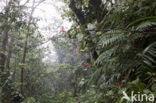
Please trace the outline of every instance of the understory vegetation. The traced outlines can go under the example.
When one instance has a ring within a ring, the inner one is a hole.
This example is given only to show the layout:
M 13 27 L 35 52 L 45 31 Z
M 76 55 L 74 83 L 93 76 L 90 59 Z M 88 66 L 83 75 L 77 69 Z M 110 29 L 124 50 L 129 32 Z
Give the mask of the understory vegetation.
M 62 15 L 62 19 L 67 20 L 72 22 L 72 26 L 67 30 L 62 28 L 59 33 L 48 40 L 54 45 L 57 58 L 52 56 L 51 59 L 56 58 L 55 62 L 42 60 L 45 58 L 46 47 L 41 45 L 45 43 L 45 39 L 43 35 L 39 30 L 38 22 L 39 18 L 33 17 L 36 7 L 47 0 L 36 1 L 34 0 L 27 6 L 30 0 L 25 0 L 26 2 L 22 4 L 19 0 L 1 0 L 5 2 L 0 11 L 0 103 L 155 103 L 156 99 L 156 0 L 61 0 L 70 8 L 62 8 L 64 12 Z M 132 92 L 139 95 L 133 100 Z M 130 98 L 128 98 L 123 99 L 124 93 Z M 147 95 L 142 98 L 141 94 Z

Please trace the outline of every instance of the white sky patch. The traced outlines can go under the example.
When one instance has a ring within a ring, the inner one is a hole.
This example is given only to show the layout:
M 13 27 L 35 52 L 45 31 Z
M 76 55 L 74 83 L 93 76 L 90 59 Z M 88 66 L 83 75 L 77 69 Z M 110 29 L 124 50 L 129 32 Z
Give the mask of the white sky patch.
M 40 4 L 35 11 L 33 16 L 38 18 L 41 20 L 38 23 L 39 27 L 39 30 L 44 37 L 46 42 L 47 41 L 49 41 L 47 40 L 55 35 L 58 35 L 62 29 L 67 30 L 71 27 L 72 23 L 66 20 L 63 20 L 61 16 L 62 15 L 62 11 L 58 8 L 61 8 L 62 10 L 62 8 L 66 9 L 69 7 L 62 2 L 61 1 L 47 0 L 46 1 Z M 50 40 L 49 42 L 45 43 L 44 46 L 44 47 L 48 47 L 49 48 L 45 54 L 46 57 L 43 59 L 49 62 L 56 62 L 57 56 L 57 55 L 54 49 L 53 45 Z

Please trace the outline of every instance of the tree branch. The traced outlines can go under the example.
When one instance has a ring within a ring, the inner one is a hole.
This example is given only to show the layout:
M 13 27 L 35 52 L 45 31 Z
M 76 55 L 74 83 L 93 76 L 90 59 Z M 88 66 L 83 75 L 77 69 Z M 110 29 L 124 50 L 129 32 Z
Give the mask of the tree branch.
M 69 6 L 74 13 L 76 14 L 77 18 L 82 26 L 83 25 L 85 24 L 85 21 L 83 13 L 81 11 L 81 9 L 80 11 L 77 7 L 76 9 L 75 1 L 74 0 L 70 0 L 70 2 Z

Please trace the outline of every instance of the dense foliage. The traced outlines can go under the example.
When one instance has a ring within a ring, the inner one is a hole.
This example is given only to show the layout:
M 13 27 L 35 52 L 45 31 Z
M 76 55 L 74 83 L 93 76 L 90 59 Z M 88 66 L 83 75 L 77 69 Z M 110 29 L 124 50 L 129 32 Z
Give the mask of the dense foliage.
M 142 101 L 138 99 L 135 101 L 131 99 L 122 99 L 125 92 L 130 97 L 132 97 L 131 93 L 150 95 L 151 94 L 155 97 L 150 100 L 156 100 L 156 31 L 156 0 L 62 0 L 70 9 L 63 8 L 65 13 L 62 16 L 63 19 L 67 19 L 73 23 L 69 30 L 60 30 L 59 34 L 54 36 L 50 39 L 55 48 L 55 51 L 57 55 L 57 61 L 53 63 L 44 60 L 44 53 L 47 49 L 40 45 L 44 44 L 44 39 L 39 30 L 37 23 L 40 18 L 34 18 L 33 14 L 38 5 L 45 0 L 38 1 L 32 0 L 31 8 L 28 6 L 29 0 L 23 4 L 18 0 L 6 0 L 5 4 L 0 12 L 0 103 L 154 103 L 155 101 L 146 100 L 146 98 Z
M 85 85 L 86 89 L 80 90 L 75 98 L 75 102 L 92 103 L 119 103 L 123 96 L 122 92 L 125 91 L 131 96 L 131 91 L 135 91 L 135 93 L 139 93 L 152 94 L 156 95 L 155 91 L 155 69 L 156 61 L 155 56 L 156 38 L 155 34 L 156 16 L 156 2 L 153 0 L 147 0 L 133 1 L 135 0 L 127 1 L 112 1 L 90 0 L 91 1 L 83 0 L 85 1 L 79 0 L 81 1 L 70 0 L 69 2 L 67 1 L 70 5 L 71 11 L 66 12 L 65 16 L 69 17 L 73 19 L 77 19 L 76 24 L 69 30 L 67 34 L 69 38 L 79 40 L 81 41 L 81 46 L 78 51 L 87 51 L 91 54 L 90 63 L 88 60 L 89 66 L 86 72 L 91 69 L 94 69 L 91 74 L 88 75 L 89 78 L 85 78 L 80 76 L 81 80 L 78 82 L 87 81 L 82 85 Z M 79 32 L 75 32 L 73 31 L 76 26 L 77 28 L 80 24 Z M 80 85 L 76 88 L 82 88 Z

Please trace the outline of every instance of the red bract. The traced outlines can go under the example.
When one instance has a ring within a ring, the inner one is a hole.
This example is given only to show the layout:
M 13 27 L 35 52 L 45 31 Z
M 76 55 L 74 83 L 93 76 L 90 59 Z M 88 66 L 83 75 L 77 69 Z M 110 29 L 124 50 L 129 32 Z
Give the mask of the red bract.
M 122 86 L 122 84 L 118 83 L 116 83 L 116 86 Z
M 89 64 L 88 63 L 84 63 L 81 65 L 85 66 L 89 66 Z
M 127 38 L 130 40 L 137 39 L 135 38 Z
M 80 29 L 75 28 L 75 31 L 80 31 Z
M 66 33 L 66 31 L 65 30 L 61 30 L 61 32 Z

